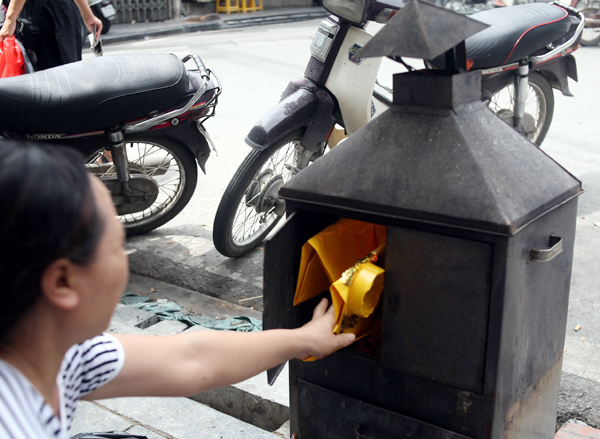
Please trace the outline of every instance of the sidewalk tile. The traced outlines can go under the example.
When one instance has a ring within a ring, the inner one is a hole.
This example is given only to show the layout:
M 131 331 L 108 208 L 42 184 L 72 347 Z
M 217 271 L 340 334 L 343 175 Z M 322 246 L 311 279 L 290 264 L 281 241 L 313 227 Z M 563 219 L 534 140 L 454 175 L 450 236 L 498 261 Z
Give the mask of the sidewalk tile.
M 126 432 L 136 435 L 146 436 L 149 439 L 166 439 L 166 437 L 158 434 L 143 427 L 139 426 L 136 426 L 130 429 Z
M 81 433 L 86 433 L 102 431 L 125 431 L 133 425 L 133 424 L 105 409 L 98 407 L 95 403 L 84 401 L 79 401 L 77 407 L 71 428 L 71 436 Z
M 233 438 L 256 439 L 275 439 L 279 436 L 246 423 L 186 398 L 134 397 L 136 398 L 116 398 L 97 401 L 99 404 L 143 426 L 150 426 L 156 433 L 180 439 L 222 439 Z

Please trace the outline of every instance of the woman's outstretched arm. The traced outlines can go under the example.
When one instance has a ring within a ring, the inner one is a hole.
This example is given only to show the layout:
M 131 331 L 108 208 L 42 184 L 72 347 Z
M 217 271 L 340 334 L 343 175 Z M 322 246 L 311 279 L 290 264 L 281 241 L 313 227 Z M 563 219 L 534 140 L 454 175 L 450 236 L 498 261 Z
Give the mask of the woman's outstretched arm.
M 332 330 L 334 323 L 333 307 L 327 308 L 328 304 L 326 298 L 315 308 L 312 320 L 300 328 L 289 330 L 281 329 L 247 333 L 212 331 L 198 331 L 169 336 L 117 335 L 124 347 L 126 357 L 122 371 L 113 381 L 91 393 L 85 400 L 127 396 L 187 396 L 206 390 L 239 382 L 293 358 L 303 359 L 311 356 L 321 358 L 336 350 L 351 344 L 355 338 L 354 334 L 333 334 Z

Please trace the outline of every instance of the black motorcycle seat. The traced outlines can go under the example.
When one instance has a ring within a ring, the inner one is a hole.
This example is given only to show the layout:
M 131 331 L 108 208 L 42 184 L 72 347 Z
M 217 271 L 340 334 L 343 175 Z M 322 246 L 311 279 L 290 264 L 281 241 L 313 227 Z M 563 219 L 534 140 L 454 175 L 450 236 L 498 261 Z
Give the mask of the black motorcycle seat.
M 490 25 L 490 27 L 470 37 L 465 41 L 467 54 L 467 58 L 473 61 L 472 69 L 482 69 L 502 66 L 522 59 L 545 47 L 549 42 L 554 42 L 564 37 L 571 25 L 571 21 L 566 10 L 558 6 L 545 3 L 533 3 L 523 5 L 501 8 L 480 12 L 469 17 Z
M 155 110 L 161 111 L 177 103 L 187 92 L 189 83 L 186 68 L 174 54 L 128 55 L 106 56 L 89 59 L 33 73 L 0 80 L 0 130 L 30 134 L 50 133 L 55 134 L 71 134 L 102 130 L 126 121 L 143 117 Z

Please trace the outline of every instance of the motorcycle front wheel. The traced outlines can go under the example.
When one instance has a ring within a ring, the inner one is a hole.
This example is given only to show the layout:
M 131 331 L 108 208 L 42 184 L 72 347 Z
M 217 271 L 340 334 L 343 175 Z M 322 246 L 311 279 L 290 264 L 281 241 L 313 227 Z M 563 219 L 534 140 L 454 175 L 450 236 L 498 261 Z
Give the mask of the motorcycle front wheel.
M 523 119 L 522 133 L 532 142 L 540 146 L 546 136 L 552 120 L 554 107 L 554 98 L 552 88 L 548 80 L 540 72 L 530 72 L 528 82 L 528 88 L 525 105 L 525 116 Z M 509 124 L 513 126 L 514 89 L 514 85 L 511 83 L 493 95 L 488 103 L 488 107 Z
M 102 22 L 102 29 L 101 34 L 104 35 L 108 33 L 111 27 L 111 21 L 102 16 L 103 17 L 99 17 Z
M 576 8 L 582 12 L 586 18 L 596 19 L 600 19 L 600 10 L 597 2 L 580 1 L 577 4 Z M 584 28 L 582 34 L 580 44 L 583 46 L 592 46 L 596 45 L 600 43 L 600 28 Z
M 238 257 L 257 247 L 279 221 L 285 212 L 285 202 L 278 197 L 279 188 L 293 176 L 293 170 L 297 162 L 299 144 L 301 137 L 300 132 L 295 132 L 262 151 L 252 150 L 241 164 L 224 192 L 215 217 L 213 231 L 213 241 L 216 248 L 223 255 L 229 257 Z
M 173 140 L 163 137 L 127 136 L 125 140 L 128 162 L 128 169 L 131 174 L 144 174 L 154 180 L 158 187 L 159 193 L 155 201 L 147 208 L 142 211 L 120 215 L 119 219 L 123 223 L 127 236 L 131 236 L 146 233 L 166 223 L 176 216 L 187 204 L 195 191 L 198 173 L 195 158 L 191 151 Z M 102 148 L 87 154 L 86 163 L 90 172 L 100 178 L 116 176 L 116 172 L 109 152 Z

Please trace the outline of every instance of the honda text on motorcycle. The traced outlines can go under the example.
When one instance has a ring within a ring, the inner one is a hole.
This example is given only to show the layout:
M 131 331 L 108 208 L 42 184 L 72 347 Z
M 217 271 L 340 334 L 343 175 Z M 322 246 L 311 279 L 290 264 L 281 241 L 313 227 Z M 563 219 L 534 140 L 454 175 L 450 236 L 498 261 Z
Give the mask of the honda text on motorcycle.
M 218 79 L 197 56 L 189 55 L 182 60 L 171 54 L 155 55 L 126 55 L 98 57 L 34 73 L 0 80 L 0 106 L 9 110 L 0 113 L 0 128 L 6 138 L 64 144 L 77 149 L 84 155 L 89 170 L 101 179 L 108 188 L 128 235 L 144 233 L 164 224 L 181 211 L 191 198 L 197 184 L 198 164 L 203 171 L 211 150 L 211 141 L 202 123 L 213 114 L 222 87 Z M 188 61 L 192 69 L 185 68 Z
M 302 79 L 292 80 L 284 91 L 280 102 L 257 122 L 246 137 L 246 143 L 253 149 L 242 163 L 224 193 L 214 221 L 213 240 L 218 251 L 229 257 L 240 256 L 256 247 L 273 228 L 285 212 L 285 202 L 278 197 L 279 188 L 294 175 L 320 156 L 338 141 L 336 125 L 342 127 L 346 135 L 352 134 L 392 104 L 386 94 L 374 89 L 382 58 L 359 59 L 354 55 L 373 37 L 365 30 L 368 22 L 384 23 L 405 4 L 405 0 L 323 0 L 323 6 L 332 14 L 321 22 L 311 45 L 311 56 Z M 469 69 L 482 71 L 482 100 L 499 116 L 534 143 L 541 145 L 551 123 L 554 108 L 553 87 L 569 97 L 568 78 L 577 79 L 575 59 L 571 54 L 578 46 L 584 24 L 582 14 L 572 7 L 556 3 L 534 3 L 512 7 L 488 10 L 470 16 L 491 26 L 467 39 L 466 46 Z M 442 59 L 425 61 L 426 68 L 444 68 Z

